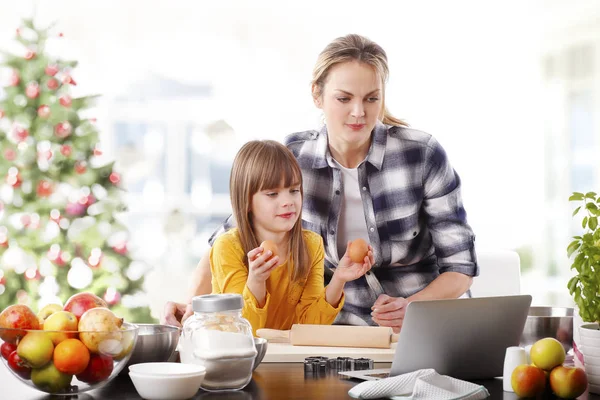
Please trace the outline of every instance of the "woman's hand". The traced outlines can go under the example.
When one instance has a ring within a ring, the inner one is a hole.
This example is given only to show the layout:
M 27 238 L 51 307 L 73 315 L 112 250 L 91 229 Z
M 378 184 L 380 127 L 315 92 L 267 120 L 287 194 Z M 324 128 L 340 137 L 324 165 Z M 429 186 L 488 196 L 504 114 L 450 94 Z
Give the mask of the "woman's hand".
M 332 279 L 337 279 L 343 283 L 355 280 L 364 275 L 368 271 L 369 271 L 374 263 L 373 249 L 369 244 L 367 254 L 364 258 L 362 263 L 356 263 L 351 260 L 348 253 L 349 247 L 351 242 L 349 241 L 347 245 L 347 250 L 336 268 Z
M 171 302 L 167 302 L 164 308 L 163 313 L 161 320 L 162 324 L 172 325 L 174 326 L 181 327 L 182 325 L 189 316 L 193 314 L 192 306 L 191 304 L 187 304 Z
M 378 298 L 372 307 L 372 313 L 371 313 L 373 321 L 380 326 L 391 327 L 393 328 L 394 333 L 399 333 L 402 326 L 404 315 L 405 317 L 406 308 L 409 303 L 405 298 L 399 297 L 391 297 L 382 293 Z
M 272 252 L 268 249 L 265 253 L 263 247 L 259 247 L 248 252 L 249 271 L 248 276 L 248 281 L 259 283 L 264 283 L 269 277 L 272 271 L 278 266 L 279 257 L 274 255 L 271 259 Z

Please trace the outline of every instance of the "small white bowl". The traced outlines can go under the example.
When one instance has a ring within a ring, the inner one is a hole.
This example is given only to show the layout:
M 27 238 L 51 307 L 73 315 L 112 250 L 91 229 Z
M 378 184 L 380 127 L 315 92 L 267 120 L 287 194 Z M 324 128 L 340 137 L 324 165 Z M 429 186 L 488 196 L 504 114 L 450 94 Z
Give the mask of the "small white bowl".
M 146 363 L 131 365 L 129 375 L 136 389 L 141 397 L 148 400 L 182 400 L 194 397 L 203 381 L 206 371 L 204 367 L 199 365 L 162 362 L 156 363 Z

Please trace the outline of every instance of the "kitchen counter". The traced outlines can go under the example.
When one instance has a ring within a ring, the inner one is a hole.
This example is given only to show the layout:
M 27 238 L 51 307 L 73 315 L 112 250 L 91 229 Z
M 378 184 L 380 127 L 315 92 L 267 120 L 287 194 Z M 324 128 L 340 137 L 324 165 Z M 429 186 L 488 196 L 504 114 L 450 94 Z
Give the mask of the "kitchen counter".
M 260 365 L 254 373 L 252 381 L 244 390 L 235 392 L 217 393 L 206 392 L 199 390 L 194 399 L 237 400 L 289 400 L 303 399 L 320 400 L 349 399 L 348 390 L 360 381 L 345 379 L 336 374 L 329 374 L 319 377 L 305 376 L 303 364 L 299 363 L 265 363 Z M 48 396 L 25 385 L 12 375 L 5 366 L 0 366 L 0 399 L 13 400 L 52 400 L 56 399 L 99 400 L 107 399 L 116 400 L 126 400 L 141 399 L 129 378 L 126 374 L 119 376 L 103 387 L 80 395 L 76 397 L 60 397 Z M 502 379 L 491 379 L 473 382 L 486 386 L 490 394 L 489 399 L 514 400 L 518 398 L 514 393 L 502 392 Z M 584 394 L 578 399 L 600 400 L 600 396 Z M 389 368 L 391 364 L 383 363 L 376 363 L 374 368 Z M 553 395 L 546 395 L 543 399 L 554 399 Z

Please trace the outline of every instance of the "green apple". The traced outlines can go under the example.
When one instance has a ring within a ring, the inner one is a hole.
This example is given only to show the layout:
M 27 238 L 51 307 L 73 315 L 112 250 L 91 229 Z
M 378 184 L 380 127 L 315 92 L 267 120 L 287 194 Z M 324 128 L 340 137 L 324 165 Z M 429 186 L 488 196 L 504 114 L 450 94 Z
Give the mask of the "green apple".
M 54 348 L 54 344 L 46 332 L 40 331 L 31 331 L 21 339 L 17 347 L 17 353 L 22 360 L 29 366 L 33 368 L 39 368 L 45 365 L 52 359 Z
M 54 313 L 63 310 L 62 306 L 58 304 L 53 303 L 45 305 L 38 313 L 37 316 L 38 317 L 40 326 L 43 326 L 44 323 L 47 318 Z
M 49 316 L 44 323 L 43 330 L 50 331 L 48 334 L 55 346 L 64 340 L 70 338 L 76 338 L 78 327 L 78 319 L 73 313 L 66 311 L 57 311 Z
M 548 371 L 552 370 L 556 366 L 560 365 L 564 362 L 566 355 L 565 350 L 561 343 L 555 338 L 548 337 L 539 340 L 534 343 L 530 350 L 530 356 L 532 363 L 538 367 Z
M 46 392 L 52 393 L 56 393 L 68 387 L 72 379 L 72 375 L 61 372 L 55 367 L 53 363 L 49 363 L 41 368 L 32 370 L 31 375 L 31 379 L 35 386 Z

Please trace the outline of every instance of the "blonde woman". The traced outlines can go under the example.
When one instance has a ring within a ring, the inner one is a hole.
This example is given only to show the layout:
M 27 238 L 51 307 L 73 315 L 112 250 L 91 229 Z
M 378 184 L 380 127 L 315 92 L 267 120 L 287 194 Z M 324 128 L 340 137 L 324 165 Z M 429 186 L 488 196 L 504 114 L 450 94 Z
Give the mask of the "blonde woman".
M 323 237 L 325 249 L 325 275 L 326 281 L 336 269 L 344 253 L 346 241 L 361 237 L 372 245 L 375 261 L 371 272 L 345 286 L 345 303 L 335 322 L 339 324 L 389 326 L 399 333 L 407 304 L 415 300 L 457 298 L 468 292 L 473 276 L 478 275 L 473 232 L 468 224 L 461 196 L 461 182 L 442 147 L 433 136 L 408 127 L 403 121 L 392 116 L 385 107 L 385 86 L 389 73 L 386 53 L 379 45 L 364 37 L 352 34 L 334 40 L 320 53 L 313 72 L 312 93 L 314 104 L 324 112 L 325 125 L 322 129 L 291 134 L 284 142 L 298 160 L 304 179 L 303 225 Z M 207 293 L 210 289 L 210 271 L 207 257 L 203 257 L 195 272 L 192 293 Z M 165 322 L 176 324 L 185 314 L 185 304 L 168 303 L 165 308 Z
M 250 321 L 254 331 L 261 328 L 288 329 L 295 323 L 320 324 L 332 324 L 343 305 L 343 289 L 346 282 L 357 279 L 370 270 L 373 259 L 370 251 L 361 263 L 352 262 L 347 254 L 340 262 L 327 287 L 323 288 L 324 272 L 324 252 L 322 239 L 317 233 L 302 229 L 302 174 L 294 155 L 283 145 L 273 141 L 251 141 L 243 146 L 235 157 L 230 178 L 230 193 L 233 213 L 238 227 L 230 229 L 215 240 L 210 252 L 210 265 L 212 276 L 212 293 L 241 293 L 244 300 L 242 315 Z M 260 246 L 265 241 L 269 241 L 273 247 L 269 249 Z

